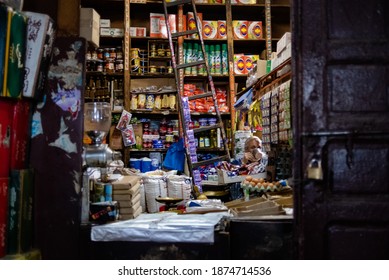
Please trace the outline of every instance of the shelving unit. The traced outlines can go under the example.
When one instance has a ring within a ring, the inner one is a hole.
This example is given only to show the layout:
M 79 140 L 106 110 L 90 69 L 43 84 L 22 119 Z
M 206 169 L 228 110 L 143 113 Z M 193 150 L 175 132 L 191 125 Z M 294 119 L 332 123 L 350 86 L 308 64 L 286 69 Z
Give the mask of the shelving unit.
M 148 54 L 147 61 L 147 66 L 153 65 L 160 66 L 169 66 L 169 55 L 150 57 L 151 46 L 152 42 L 162 43 L 166 42 L 166 49 L 168 49 L 168 42 L 167 38 L 150 37 L 150 13 L 163 14 L 163 8 L 162 1 L 148 0 L 144 3 L 130 3 L 130 0 L 81 0 L 82 7 L 92 7 L 104 18 L 111 19 L 112 26 L 124 28 L 124 38 L 106 37 L 100 37 L 100 46 L 111 47 L 121 45 L 123 49 L 124 61 L 123 73 L 117 74 L 88 73 L 88 76 L 103 76 L 109 79 L 123 78 L 123 87 L 124 109 L 131 112 L 133 116 L 141 118 L 146 115 L 156 120 L 164 118 L 178 118 L 179 114 L 175 111 L 155 110 L 150 111 L 136 110 L 131 109 L 131 91 L 136 88 L 154 84 L 157 86 L 174 85 L 174 76 L 166 70 L 154 73 L 146 73 L 131 71 L 133 64 L 131 60 L 131 50 L 136 49 L 144 50 Z M 227 44 L 229 73 L 223 74 L 212 74 L 216 87 L 221 86 L 227 90 L 227 101 L 229 109 L 228 113 L 223 114 L 223 119 L 229 123 L 227 129 L 232 134 L 235 129 L 235 114 L 233 106 L 236 99 L 236 94 L 244 88 L 247 74 L 235 74 L 233 70 L 234 66 L 234 54 L 239 53 L 260 54 L 266 51 L 266 42 L 267 34 L 263 33 L 263 39 L 246 39 L 242 40 L 234 39 L 232 20 L 262 21 L 262 31 L 271 30 L 271 42 L 272 50 L 275 50 L 276 43 L 286 31 L 290 31 L 290 0 L 271 0 L 271 18 L 267 21 L 265 8 L 267 0 L 256 0 L 256 4 L 231 4 L 231 0 L 226 0 L 225 3 L 196 4 L 197 13 L 202 13 L 202 19 L 214 21 L 221 20 L 226 20 L 226 38 L 220 39 L 216 38 L 204 40 L 206 45 Z M 206 76 L 192 75 L 185 75 L 184 82 L 206 87 Z M 176 47 L 180 59 L 184 59 L 184 43 L 190 43 L 194 40 L 179 38 Z M 176 20 L 176 28 L 181 31 L 187 11 L 182 9 L 177 11 Z M 146 37 L 130 37 L 130 27 L 146 28 Z M 133 151 L 130 146 L 124 149 L 124 163 L 128 162 L 130 155 Z M 201 113 L 198 117 L 212 117 L 212 114 L 208 115 Z

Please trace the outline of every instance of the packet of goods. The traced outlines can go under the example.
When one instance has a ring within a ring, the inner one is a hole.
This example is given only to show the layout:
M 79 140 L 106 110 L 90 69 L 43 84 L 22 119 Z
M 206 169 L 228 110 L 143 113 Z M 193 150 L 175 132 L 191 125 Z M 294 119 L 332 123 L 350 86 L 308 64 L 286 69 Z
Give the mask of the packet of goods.
M 122 131 L 124 131 L 127 127 L 131 119 L 132 115 L 132 114 L 125 110 L 123 110 L 121 116 L 117 125 L 116 128 Z

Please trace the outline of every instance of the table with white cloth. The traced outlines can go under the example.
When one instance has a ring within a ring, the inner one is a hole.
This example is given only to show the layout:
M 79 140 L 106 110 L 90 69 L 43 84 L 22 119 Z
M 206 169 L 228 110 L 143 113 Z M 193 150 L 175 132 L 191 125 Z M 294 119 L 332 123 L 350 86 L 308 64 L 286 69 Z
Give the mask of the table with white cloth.
M 91 258 L 96 259 L 173 259 L 184 258 L 191 259 L 212 258 L 219 259 L 229 250 L 228 245 L 228 236 L 221 238 L 225 241 L 220 242 L 220 237 L 219 231 L 222 227 L 223 220 L 229 216 L 228 212 L 215 212 L 203 214 L 178 214 L 174 212 L 163 212 L 151 214 L 145 213 L 132 220 L 118 221 L 113 223 L 91 226 L 91 239 L 94 252 Z M 213 249 L 215 254 L 216 255 L 212 255 Z

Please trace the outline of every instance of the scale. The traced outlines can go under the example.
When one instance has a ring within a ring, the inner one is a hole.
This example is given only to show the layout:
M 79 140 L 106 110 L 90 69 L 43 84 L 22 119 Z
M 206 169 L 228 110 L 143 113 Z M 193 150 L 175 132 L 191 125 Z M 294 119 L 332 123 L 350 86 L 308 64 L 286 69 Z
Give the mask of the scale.
M 175 205 L 179 202 L 183 201 L 183 199 L 181 198 L 163 197 L 156 197 L 155 199 L 156 201 L 165 205 L 165 211 L 169 211 L 169 209 L 176 208 L 177 205 Z

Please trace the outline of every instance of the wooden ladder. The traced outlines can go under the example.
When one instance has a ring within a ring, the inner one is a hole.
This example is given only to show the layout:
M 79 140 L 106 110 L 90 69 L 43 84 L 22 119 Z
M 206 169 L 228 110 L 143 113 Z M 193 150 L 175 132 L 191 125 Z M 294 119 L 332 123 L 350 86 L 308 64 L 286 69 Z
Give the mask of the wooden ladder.
M 180 115 L 180 120 L 185 141 L 186 149 L 186 154 L 190 175 L 192 176 L 194 185 L 201 186 L 201 181 L 200 172 L 196 169 L 201 166 L 205 166 L 217 162 L 231 160 L 225 131 L 218 105 L 214 83 L 209 69 L 207 55 L 205 51 L 204 41 L 201 30 L 201 23 L 199 20 L 194 0 L 180 0 L 172 2 L 163 0 L 164 12 L 168 38 L 169 40 L 169 45 L 172 57 L 172 63 L 178 94 L 178 103 Z M 189 109 L 189 101 L 203 98 L 212 98 L 215 109 L 217 120 L 216 124 L 193 129 L 188 126 L 191 121 L 191 113 Z M 219 152 L 217 157 L 202 161 L 198 161 L 196 144 L 195 139 L 196 134 L 213 130 L 213 129 L 220 130 L 223 144 L 222 146 L 223 150 Z M 209 92 L 188 97 L 184 96 L 184 89 L 183 85 L 184 75 L 184 69 L 192 67 L 200 66 L 204 66 L 208 80 L 208 84 L 211 91 Z M 198 41 L 201 47 L 202 59 L 181 64 L 176 56 L 173 40 L 187 37 L 185 36 L 195 35 L 194 41 Z M 196 27 L 190 30 L 172 33 L 169 22 L 168 10 L 173 7 L 177 8 L 186 4 L 188 10 L 192 12 L 195 19 Z

